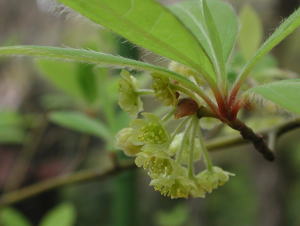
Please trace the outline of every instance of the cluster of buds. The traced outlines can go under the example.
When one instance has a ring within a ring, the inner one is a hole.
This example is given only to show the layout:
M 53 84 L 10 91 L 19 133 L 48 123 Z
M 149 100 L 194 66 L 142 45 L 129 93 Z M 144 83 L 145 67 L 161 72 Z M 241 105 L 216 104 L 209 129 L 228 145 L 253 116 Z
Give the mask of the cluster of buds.
M 197 112 L 198 106 L 197 101 L 187 97 L 176 83 L 157 74 L 152 74 L 153 81 L 152 90 L 145 91 L 138 88 L 136 81 L 132 75 L 124 71 L 120 83 L 120 93 L 119 104 L 124 111 L 126 111 L 135 117 L 131 123 L 129 128 L 124 128 L 117 134 L 116 141 L 118 147 L 123 150 L 126 155 L 135 157 L 135 162 L 137 166 L 146 170 L 151 179 L 150 185 L 162 194 L 171 198 L 205 197 L 205 195 L 220 186 L 226 183 L 233 174 L 227 172 L 218 167 L 213 166 L 205 146 L 200 126 L 200 121 L 197 117 Z M 144 112 L 138 115 L 142 110 L 142 102 L 140 96 L 145 93 L 152 94 L 165 105 L 170 107 L 170 111 L 163 117 L 159 117 L 152 113 L 148 113 Z M 183 66 L 172 63 L 171 67 L 186 72 L 187 77 L 192 76 L 194 72 Z M 194 166 L 202 160 L 207 168 L 197 173 Z M 171 120 L 178 126 L 170 133 L 168 126 Z

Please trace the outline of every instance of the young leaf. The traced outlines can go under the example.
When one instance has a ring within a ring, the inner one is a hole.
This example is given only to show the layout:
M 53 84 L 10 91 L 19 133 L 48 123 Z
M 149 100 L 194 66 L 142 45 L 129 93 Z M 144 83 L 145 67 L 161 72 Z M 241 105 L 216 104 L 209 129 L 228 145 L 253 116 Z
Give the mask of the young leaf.
M 0 56 L 17 56 L 15 55 L 23 56 L 27 56 L 38 57 L 69 61 L 81 62 L 89 64 L 94 64 L 109 67 L 126 68 L 126 67 L 134 69 L 160 73 L 162 76 L 166 76 L 179 81 L 191 88 L 192 87 L 197 87 L 185 77 L 161 67 L 146 63 L 143 62 L 103 53 L 98 52 L 79 49 L 65 48 L 52 47 L 44 46 L 13 46 L 11 47 L 0 47 Z
M 246 65 L 239 76 L 237 81 L 240 85 L 245 80 L 253 68 L 261 58 L 265 56 L 268 53 L 283 40 L 300 26 L 300 8 L 298 8 L 295 12 L 284 21 L 278 28 L 267 40 L 260 48 L 256 53 Z
M 250 91 L 260 95 L 269 100 L 277 104 L 283 108 L 294 113 L 299 114 L 300 114 L 300 79 L 292 79 L 288 80 L 284 80 L 252 88 Z
M 208 0 L 207 3 L 210 12 L 215 24 L 221 42 L 224 62 L 227 62 L 229 56 L 232 51 L 237 35 L 238 29 L 238 25 L 237 18 L 234 11 L 230 5 L 222 1 L 218 0 Z M 208 34 L 206 29 L 204 25 L 204 19 L 202 13 L 202 6 L 200 0 L 187 0 L 189 1 L 184 1 L 174 4 L 170 8 L 176 15 L 192 32 L 197 38 L 202 45 L 206 52 L 212 57 L 212 48 Z
M 263 27 L 260 19 L 258 15 L 253 8 L 249 5 L 245 5 L 242 10 L 240 15 L 241 27 L 238 42 L 240 50 L 245 59 L 248 60 L 254 55 L 262 41 L 263 37 Z
M 200 89 L 192 82 L 188 79 L 181 75 L 164 68 L 150 64 L 121 57 L 108 54 L 91 51 L 77 49 L 65 48 L 50 47 L 40 46 L 14 46 L 10 47 L 4 47 L 0 48 L 0 56 L 17 56 L 15 55 L 24 56 L 30 56 L 37 57 L 50 58 L 58 60 L 66 60 L 86 63 L 91 64 L 95 64 L 109 67 L 113 67 L 124 68 L 126 67 L 134 69 L 147 71 L 157 73 L 161 75 L 177 81 L 188 88 L 197 92 L 203 99 L 207 99 L 205 93 Z
M 225 81 L 226 83 L 227 81 L 226 77 L 223 76 L 227 76 L 226 75 L 225 70 L 225 62 L 223 56 L 223 52 L 222 45 L 218 30 L 217 29 L 216 24 L 212 15 L 209 8 L 206 0 L 201 0 L 202 4 L 202 12 L 204 17 L 206 28 L 208 32 L 209 39 L 211 40 L 213 53 L 215 59 L 215 63 L 214 63 L 216 74 L 221 77 L 219 77 L 221 83 L 225 85 Z
M 133 43 L 143 47 L 160 55 L 189 66 L 197 70 L 205 75 L 212 74 L 212 67 L 206 55 L 196 39 L 193 35 L 170 11 L 154 0 L 88 0 L 58 0 L 62 3 L 78 12 L 96 23 L 104 26 L 124 37 Z
M 39 225 L 40 226 L 72 226 L 75 224 L 75 220 L 76 216 L 75 210 L 73 205 L 66 203 L 65 203 L 56 207 L 49 212 L 47 214 L 41 221 Z
M 100 121 L 89 117 L 81 113 L 77 112 L 68 112 L 64 111 L 66 112 L 54 112 L 50 114 L 49 119 L 53 122 L 63 127 L 83 133 L 96 136 L 103 138 L 107 140 L 111 139 L 111 134 L 108 128 Z
M 3 226 L 31 226 L 31 224 L 21 213 L 16 210 L 12 208 L 6 208 L 0 210 L 0 225 Z

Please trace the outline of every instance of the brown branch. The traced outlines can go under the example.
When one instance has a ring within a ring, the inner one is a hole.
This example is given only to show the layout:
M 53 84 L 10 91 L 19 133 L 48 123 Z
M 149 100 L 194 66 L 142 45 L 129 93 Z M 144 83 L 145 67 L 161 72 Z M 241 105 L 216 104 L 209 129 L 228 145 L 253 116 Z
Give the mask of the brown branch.
M 255 133 L 253 130 L 240 120 L 237 119 L 233 121 L 225 121 L 226 124 L 233 129 L 239 131 L 239 132 L 244 140 L 247 141 L 251 142 L 257 151 L 261 153 L 264 157 L 266 159 L 270 161 L 274 161 L 275 157 L 274 153 L 270 148 L 265 141 L 263 136 L 258 133 Z M 297 119 L 285 124 L 279 131 L 278 127 L 274 128 L 280 136 L 280 133 L 285 133 L 285 132 L 299 127 L 300 121 L 299 123 L 299 119 Z M 199 108 L 197 114 L 198 118 L 207 117 L 218 118 L 218 116 L 214 114 L 208 109 L 207 108 L 202 106 L 203 107 Z M 235 141 L 232 142 L 243 142 L 239 139 L 234 137 Z M 224 142 L 231 142 L 233 141 L 221 141 Z
M 232 128 L 240 132 L 241 136 L 246 140 L 252 143 L 256 150 L 261 153 L 264 157 L 266 159 L 270 161 L 274 161 L 275 159 L 274 152 L 270 150 L 270 149 L 264 140 L 263 136 L 260 135 L 255 133 L 253 130 L 241 121 L 239 120 L 235 120 L 228 123 L 227 124 Z
M 102 180 L 110 176 L 112 176 L 127 170 L 136 168 L 132 161 L 124 165 L 118 165 L 118 167 L 112 167 L 106 170 L 101 170 L 97 169 L 87 170 L 69 175 L 65 175 L 43 181 L 26 187 L 21 189 L 4 194 L 0 198 L 0 209 L 5 206 L 13 204 L 39 194 L 64 186 L 78 183 L 90 181 L 95 180 Z
M 231 135 L 233 136 L 229 136 L 217 138 L 208 143 L 207 146 L 210 151 L 218 151 L 222 149 L 227 148 L 238 145 L 247 144 L 249 141 L 246 140 L 240 136 L 236 135 Z M 270 133 L 275 131 L 275 137 L 277 141 L 282 135 L 283 135 L 293 130 L 300 128 L 300 118 L 298 118 L 283 123 L 273 127 L 266 129 L 261 130 L 256 133 L 261 134 L 262 137 L 267 137 Z

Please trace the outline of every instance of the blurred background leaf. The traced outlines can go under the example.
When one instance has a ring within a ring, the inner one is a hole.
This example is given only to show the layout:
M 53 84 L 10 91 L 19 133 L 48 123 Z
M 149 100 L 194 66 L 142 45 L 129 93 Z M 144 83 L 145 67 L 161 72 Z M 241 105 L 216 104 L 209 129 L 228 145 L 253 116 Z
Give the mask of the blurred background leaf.
M 157 224 L 160 226 L 181 226 L 186 225 L 186 224 L 188 220 L 188 210 L 186 205 L 183 205 L 179 204 L 172 209 L 168 211 L 161 211 L 157 213 L 156 218 Z
M 25 216 L 18 211 L 12 208 L 5 208 L 0 210 L 0 225 L 3 226 L 31 226 L 31 223 L 27 220 Z
M 38 225 L 41 226 L 55 226 L 53 225 L 60 226 L 72 226 L 75 224 L 76 216 L 76 212 L 72 204 L 68 203 L 63 203 L 56 207 L 48 213 L 47 214 L 41 221 L 42 222 Z
M 264 36 L 263 31 L 263 26 L 261 20 L 256 12 L 251 5 L 246 4 L 242 9 L 240 15 L 240 21 L 241 25 L 240 32 L 238 40 L 239 47 L 242 54 L 245 59 L 248 60 L 254 55 L 258 48 L 259 48 Z
M 105 138 L 106 140 L 110 140 L 111 138 L 111 134 L 108 128 L 100 121 L 78 112 L 53 112 L 49 115 L 49 119 L 53 122 L 63 127 L 87 134 L 97 136 L 100 138 Z

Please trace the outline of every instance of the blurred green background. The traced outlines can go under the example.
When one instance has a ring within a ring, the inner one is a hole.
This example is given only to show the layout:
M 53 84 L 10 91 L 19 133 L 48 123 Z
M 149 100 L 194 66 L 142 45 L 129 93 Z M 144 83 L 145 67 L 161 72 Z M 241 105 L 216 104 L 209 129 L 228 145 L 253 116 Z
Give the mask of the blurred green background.
M 205 199 L 173 200 L 163 197 L 148 186 L 149 180 L 143 171 L 133 170 L 98 181 L 87 182 L 56 189 L 22 201 L 0 210 L 0 226 L 28 226 L 32 225 L 51 226 L 145 226 L 294 226 L 300 226 L 300 217 L 298 213 L 300 206 L 300 130 L 285 135 L 277 142 L 278 160 L 274 163 L 267 162 L 254 152 L 250 145 L 235 147 L 213 154 L 214 161 L 225 169 L 236 174 L 229 183 L 214 192 Z M 113 158 L 126 159 L 118 150 L 114 150 L 114 136 L 119 129 L 127 126 L 130 118 L 117 107 L 118 70 L 98 68 L 88 65 L 77 63 L 21 59 L 0 59 L 0 194 L 44 180 L 86 169 L 105 169 L 110 165 Z M 54 4 L 52 0 L 0 0 L 0 45 L 27 44 L 52 45 L 91 49 L 117 54 L 134 59 L 157 62 L 156 56 L 136 47 L 119 37 Z M 300 5 L 300 0 L 231 0 L 238 12 L 244 4 L 249 3 L 256 9 L 263 22 L 266 37 L 278 23 Z M 299 30 L 273 51 L 280 68 L 300 73 L 300 47 Z M 147 85 L 147 78 L 137 73 L 138 81 Z M 145 98 L 148 107 L 155 104 Z

